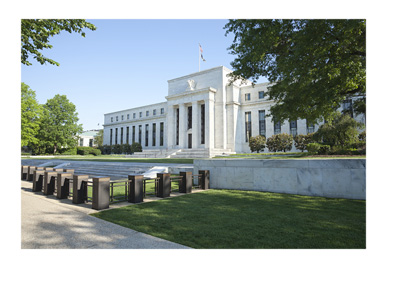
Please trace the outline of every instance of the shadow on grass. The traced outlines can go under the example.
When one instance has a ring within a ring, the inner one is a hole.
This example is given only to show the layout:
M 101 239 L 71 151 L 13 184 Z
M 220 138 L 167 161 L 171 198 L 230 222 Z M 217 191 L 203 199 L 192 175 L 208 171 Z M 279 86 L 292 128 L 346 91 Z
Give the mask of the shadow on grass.
M 326 198 L 259 192 L 222 190 L 209 190 L 209 191 L 143 204 L 131 206 L 99 213 L 95 216 L 133 229 L 196 248 L 365 248 L 365 201 Z

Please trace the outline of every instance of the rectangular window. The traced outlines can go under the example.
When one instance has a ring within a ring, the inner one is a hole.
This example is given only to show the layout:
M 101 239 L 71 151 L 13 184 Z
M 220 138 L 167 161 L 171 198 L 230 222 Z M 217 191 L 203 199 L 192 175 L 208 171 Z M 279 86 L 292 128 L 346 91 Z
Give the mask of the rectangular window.
M 349 114 L 352 119 L 353 117 L 353 111 L 352 100 L 350 99 L 346 100 L 344 100 L 343 103 L 343 109 L 342 113 L 345 114 Z
M 118 116 L 116 116 L 116 121 L 118 121 Z
M 192 127 L 192 106 L 189 106 L 188 109 L 188 119 L 187 117 L 188 125 L 188 129 L 191 129 Z
M 124 115 L 121 115 L 121 121 L 125 120 L 124 119 Z
M 139 116 L 141 119 L 142 115 L 142 112 L 139 112 Z
M 307 129 L 307 134 L 312 133 L 316 130 L 315 129 L 314 124 L 309 123 L 307 119 L 306 121 Z
M 275 136 L 276 134 L 280 134 L 281 132 L 281 124 L 279 120 L 278 122 L 274 122 L 274 132 Z
M 201 144 L 205 144 L 205 104 L 202 104 L 201 107 Z
M 130 114 L 127 114 L 127 120 L 131 119 L 130 118 Z
M 164 128 L 164 124 L 162 121 L 160 124 L 160 146 L 163 146 Z
M 297 120 L 293 120 L 295 121 L 290 121 L 290 133 L 294 138 L 297 134 Z
M 259 91 L 258 94 L 259 95 L 259 99 L 263 99 L 264 97 L 264 91 Z
M 176 145 L 179 145 L 179 108 L 177 108 L 176 111 Z
M 110 147 L 112 144 L 113 130 L 114 129 L 110 129 Z
M 148 146 L 149 144 L 149 124 L 146 124 L 145 127 L 145 146 Z
M 121 127 L 121 131 L 120 140 L 120 144 L 123 144 L 123 127 Z
M 111 122 L 113 122 L 113 117 L 111 117 Z
M 163 114 L 164 114 L 164 108 L 161 108 L 161 109 L 160 113 Z
M 136 113 L 133 113 L 133 119 L 137 118 L 136 117 Z
M 129 144 L 129 126 L 127 126 L 126 129 L 126 144 Z
M 139 131 L 138 138 L 139 136 L 138 141 L 139 139 L 138 143 L 141 144 L 142 144 L 142 125 L 139 125 Z
M 156 109 L 153 110 L 153 115 L 156 115 Z
M 246 142 L 249 142 L 250 137 L 252 137 L 251 122 L 251 112 L 245 112 L 245 128 Z
M 152 134 L 152 146 L 156 146 L 156 123 L 153 123 Z
M 115 144 L 118 144 L 118 141 L 117 143 L 118 139 L 118 128 L 116 128 L 115 131 Z
M 265 137 L 266 137 L 266 128 L 265 121 L 266 123 L 265 118 L 265 110 L 259 110 L 259 135 L 261 135 Z
M 82 148 L 84 140 L 83 138 L 80 138 L 80 145 Z
M 149 116 L 149 111 L 146 111 L 146 117 Z
M 89 139 L 89 147 L 93 147 L 93 139 Z
M 251 97 L 250 98 L 250 93 L 246 93 L 248 94 L 245 94 L 245 101 L 250 101 Z
M 135 133 L 135 126 L 132 126 L 132 143 L 136 142 Z

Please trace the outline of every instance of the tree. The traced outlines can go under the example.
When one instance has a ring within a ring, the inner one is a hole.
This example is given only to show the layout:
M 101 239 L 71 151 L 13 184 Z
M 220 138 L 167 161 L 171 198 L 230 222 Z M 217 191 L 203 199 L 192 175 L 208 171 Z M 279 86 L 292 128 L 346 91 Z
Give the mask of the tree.
M 68 100 L 66 95 L 61 95 L 57 94 L 51 99 L 47 100 L 47 102 L 44 106 L 43 121 L 42 119 L 38 138 L 47 148 L 51 147 L 54 154 L 56 153 L 58 148 L 63 147 L 74 148 L 77 144 L 77 135 L 83 131 L 82 125 L 78 124 L 78 114 L 75 105 Z
M 364 125 L 358 122 L 347 114 L 343 114 L 339 112 L 335 112 L 328 119 L 327 117 L 326 123 L 321 126 L 315 134 L 314 137 L 315 139 L 327 144 L 331 146 L 340 146 L 344 147 L 359 141 L 359 130 L 357 129 L 364 127 Z
M 41 50 L 46 49 L 50 49 L 53 47 L 49 44 L 49 37 L 59 34 L 62 31 L 66 31 L 70 33 L 76 32 L 85 37 L 83 30 L 85 28 L 92 30 L 96 30 L 96 26 L 81 19 L 76 19 L 72 20 L 68 19 L 23 19 L 21 22 L 21 63 L 28 66 L 32 64 L 28 60 L 30 54 L 42 65 L 47 62 L 51 64 L 59 66 L 59 63 L 42 55 Z
M 94 144 L 98 146 L 99 149 L 102 145 L 103 147 L 103 139 L 104 129 L 102 129 L 100 130 L 99 131 L 95 137 L 94 135 Z
M 252 137 L 250 137 L 249 141 L 249 145 L 251 152 L 255 152 L 259 153 L 260 151 L 264 150 L 266 142 L 266 140 L 265 136 L 259 135 L 258 136 Z
M 306 119 L 311 123 L 315 123 L 338 109 L 343 100 L 354 95 L 363 95 L 365 103 L 366 83 L 366 20 L 230 20 L 225 26 L 226 34 L 231 33 L 235 35 L 233 43 L 229 48 L 230 52 L 238 57 L 231 63 L 234 71 L 231 80 L 243 79 L 250 79 L 255 82 L 261 77 L 266 77 L 273 83 L 268 90 L 269 98 L 277 103 L 271 107 L 270 114 L 275 121 L 294 120 L 301 118 Z
M 29 86 L 22 82 L 21 85 L 21 147 L 36 144 L 38 140 L 36 136 L 39 130 L 40 119 L 42 112 L 41 106 L 36 99 L 35 91 L 31 90 Z

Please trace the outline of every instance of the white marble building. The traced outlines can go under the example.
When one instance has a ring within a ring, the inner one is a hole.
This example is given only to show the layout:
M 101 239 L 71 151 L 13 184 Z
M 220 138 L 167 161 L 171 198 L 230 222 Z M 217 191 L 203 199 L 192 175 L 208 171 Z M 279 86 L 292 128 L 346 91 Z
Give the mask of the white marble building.
M 104 114 L 104 145 L 109 145 L 139 142 L 145 152 L 158 152 L 162 156 L 167 156 L 181 152 L 189 153 L 194 157 L 211 157 L 218 154 L 227 153 L 245 153 L 250 152 L 248 141 L 249 137 L 261 134 L 267 138 L 274 134 L 281 133 L 306 134 L 317 130 L 318 125 L 307 128 L 306 120 L 299 120 L 275 125 L 270 119 L 264 117 L 274 103 L 263 96 L 269 83 L 261 83 L 253 86 L 249 80 L 244 85 L 237 82 L 230 85 L 227 75 L 232 71 L 223 66 L 220 66 L 177 78 L 168 81 L 168 94 L 165 102 Z

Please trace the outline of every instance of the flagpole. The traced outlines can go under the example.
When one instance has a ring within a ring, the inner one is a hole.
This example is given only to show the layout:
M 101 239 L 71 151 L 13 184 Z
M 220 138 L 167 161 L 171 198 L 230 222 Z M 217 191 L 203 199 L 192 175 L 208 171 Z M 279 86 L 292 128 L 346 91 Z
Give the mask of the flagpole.
M 198 48 L 199 54 L 199 73 L 200 71 L 200 43 Z

